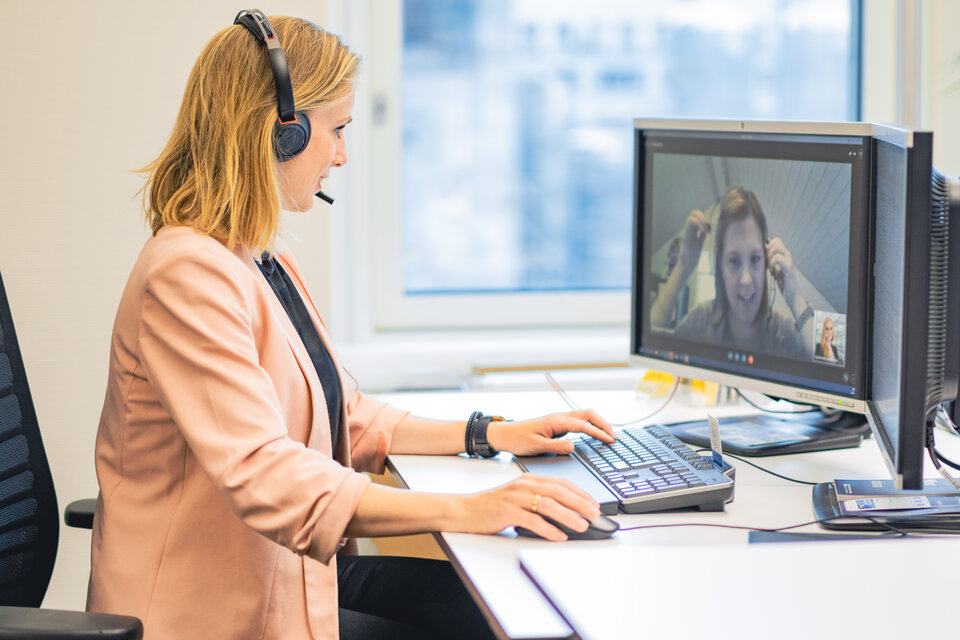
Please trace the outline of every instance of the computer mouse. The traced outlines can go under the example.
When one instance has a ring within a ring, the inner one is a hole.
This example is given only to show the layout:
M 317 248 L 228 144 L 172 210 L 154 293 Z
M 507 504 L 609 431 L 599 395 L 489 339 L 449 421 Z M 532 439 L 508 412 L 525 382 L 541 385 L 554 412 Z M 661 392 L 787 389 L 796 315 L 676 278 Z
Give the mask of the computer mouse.
M 601 514 L 599 516 L 590 521 L 587 529 L 582 532 L 575 531 L 565 526 L 546 516 L 542 516 L 545 520 L 558 528 L 568 536 L 568 540 L 598 540 L 610 538 L 620 527 L 618 523 L 605 515 Z M 516 532 L 519 536 L 541 538 L 539 535 L 523 527 L 514 527 Z

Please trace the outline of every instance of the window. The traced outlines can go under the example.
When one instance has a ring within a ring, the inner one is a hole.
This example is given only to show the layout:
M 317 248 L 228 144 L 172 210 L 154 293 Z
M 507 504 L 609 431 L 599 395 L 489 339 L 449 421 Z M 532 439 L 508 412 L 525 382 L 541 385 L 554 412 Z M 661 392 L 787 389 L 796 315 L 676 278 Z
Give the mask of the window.
M 375 250 L 373 305 L 377 327 L 511 326 L 627 323 L 631 261 L 633 118 L 667 116 L 770 119 L 847 120 L 859 118 L 859 3 L 828 0 L 680 0 L 649 2 L 602 0 L 375 0 L 364 16 L 371 28 L 364 55 L 373 105 L 370 138 L 375 189 L 369 194 Z

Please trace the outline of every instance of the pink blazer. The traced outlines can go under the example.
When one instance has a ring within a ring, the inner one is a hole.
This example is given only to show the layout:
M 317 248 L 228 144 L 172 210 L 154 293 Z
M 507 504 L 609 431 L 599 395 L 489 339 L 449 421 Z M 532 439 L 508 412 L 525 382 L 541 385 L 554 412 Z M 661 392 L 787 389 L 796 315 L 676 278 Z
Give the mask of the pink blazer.
M 337 452 L 331 451 L 330 429 L 321 383 L 292 323 L 251 258 L 187 227 L 164 228 L 145 244 L 122 295 L 113 332 L 107 389 L 94 452 L 100 492 L 94 524 L 88 610 L 135 615 L 144 621 L 146 639 L 337 639 L 336 552 L 345 544 L 344 531 L 370 478 L 355 470 L 382 471 L 394 428 L 406 414 L 364 396 L 341 377 L 349 438 L 341 437 Z M 332 355 L 329 339 L 290 256 L 281 255 Z

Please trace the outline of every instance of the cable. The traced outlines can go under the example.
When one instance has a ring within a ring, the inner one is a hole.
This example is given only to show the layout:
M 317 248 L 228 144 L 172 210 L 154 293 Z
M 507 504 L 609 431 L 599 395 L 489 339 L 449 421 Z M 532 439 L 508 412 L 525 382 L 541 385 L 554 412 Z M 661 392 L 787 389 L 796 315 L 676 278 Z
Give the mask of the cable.
M 887 522 L 875 517 L 863 515 L 862 517 L 875 524 L 878 524 L 887 528 L 891 532 L 898 534 L 903 537 L 910 536 L 917 537 L 913 534 L 896 527 Z
M 938 460 L 957 470 L 960 470 L 960 464 L 953 461 L 942 455 L 934 446 L 933 451 L 936 456 Z
M 925 445 L 931 460 L 935 468 L 941 476 L 960 491 L 960 482 L 955 478 L 940 464 L 941 460 L 950 466 L 960 470 L 960 467 L 940 454 L 935 447 L 934 421 L 929 421 L 927 424 Z
M 545 377 L 550 385 L 560 396 L 568 406 L 573 410 L 581 410 L 581 407 L 575 402 L 572 399 L 558 383 L 549 371 L 545 369 L 544 373 Z
M 785 476 L 738 456 L 728 453 L 723 454 L 745 463 L 771 475 L 775 476 L 788 481 L 811 486 L 818 484 L 817 482 L 804 481 Z M 544 374 L 548 382 L 567 404 L 572 410 L 582 410 L 560 386 L 549 372 L 545 370 Z M 648 419 L 654 416 L 665 408 L 670 402 L 678 387 L 681 379 L 678 377 L 672 390 L 667 399 L 661 407 L 652 413 L 636 420 L 625 423 L 611 424 L 615 427 L 625 427 Z M 702 448 L 697 451 L 710 451 L 710 449 Z M 736 391 L 743 397 L 738 388 Z M 801 412 L 784 412 L 787 413 L 803 413 Z M 748 403 L 753 404 L 748 399 Z
M 618 531 L 629 531 L 647 529 L 685 527 L 706 527 L 765 532 L 780 532 L 826 522 L 839 519 L 848 519 L 852 517 L 864 519 L 887 529 L 882 535 L 888 535 L 893 534 L 899 537 L 917 537 L 916 534 L 899 529 L 875 517 L 861 515 L 855 516 L 838 515 L 830 517 L 782 527 L 772 528 L 754 527 L 738 525 L 731 525 L 712 523 L 675 523 L 632 526 L 634 527 L 621 527 Z M 953 535 L 959 532 L 952 531 Z
M 796 483 L 811 486 L 818 484 L 818 482 L 800 480 L 788 477 L 761 466 L 742 457 L 732 454 L 724 452 L 722 455 L 725 457 L 730 457 L 754 467 L 761 471 L 785 480 Z M 708 448 L 698 448 L 697 452 L 709 452 L 713 450 Z
M 626 427 L 650 419 L 667 407 L 673 398 L 682 379 L 678 376 L 670 393 L 664 402 L 658 409 L 647 415 L 637 419 L 622 423 L 611 423 L 611 427 Z M 557 382 L 548 370 L 544 370 L 544 374 L 549 384 L 561 397 L 572 410 L 578 411 L 582 409 L 563 389 Z
M 739 388 L 734 388 L 739 397 L 750 405 L 759 410 L 766 413 L 791 414 L 799 414 L 819 411 L 819 409 L 810 405 L 804 405 L 797 403 L 793 403 L 790 401 L 785 401 L 798 406 L 806 406 L 811 407 L 801 411 L 787 410 L 781 410 L 765 408 L 760 406 L 745 396 Z M 775 399 L 771 396 L 764 395 L 772 400 Z
M 936 423 L 952 434 L 960 436 L 960 426 L 956 425 L 942 404 L 938 407 L 936 419 Z
M 935 436 L 932 424 L 928 431 L 928 449 L 930 453 L 935 459 L 940 461 L 955 469 L 960 470 L 960 464 L 954 462 L 942 454 L 935 446 Z M 954 423 L 942 404 L 938 407 L 934 423 L 948 427 L 948 433 L 956 435 L 960 435 L 960 428 Z M 950 482 L 957 487 L 957 482 Z
M 780 532 L 812 525 L 819 524 L 841 519 L 860 518 L 887 529 L 877 537 L 897 535 L 897 537 L 924 538 L 947 535 L 960 535 L 960 530 L 949 528 L 925 528 L 915 531 L 909 531 L 898 528 L 879 518 L 862 514 L 857 516 L 840 515 L 777 528 L 764 528 L 734 525 L 728 525 L 712 523 L 677 523 L 650 525 L 640 525 L 633 527 L 623 527 L 618 531 L 628 531 L 644 529 L 680 527 L 707 527 L 732 529 L 763 532 Z

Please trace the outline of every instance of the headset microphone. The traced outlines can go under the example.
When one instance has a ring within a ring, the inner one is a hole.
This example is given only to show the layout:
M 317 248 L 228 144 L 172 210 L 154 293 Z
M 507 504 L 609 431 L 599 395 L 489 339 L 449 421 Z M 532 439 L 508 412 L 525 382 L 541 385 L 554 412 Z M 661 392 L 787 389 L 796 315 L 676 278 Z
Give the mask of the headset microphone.
M 270 62 L 274 79 L 278 103 L 278 119 L 274 126 L 274 153 L 281 163 L 293 158 L 303 152 L 309 142 L 311 131 L 309 118 L 304 112 L 296 110 L 286 57 L 272 26 L 263 12 L 258 9 L 241 10 L 235 18 L 234 23 L 248 29 L 258 43 L 267 47 Z M 332 205 L 335 200 L 319 190 L 315 196 Z

